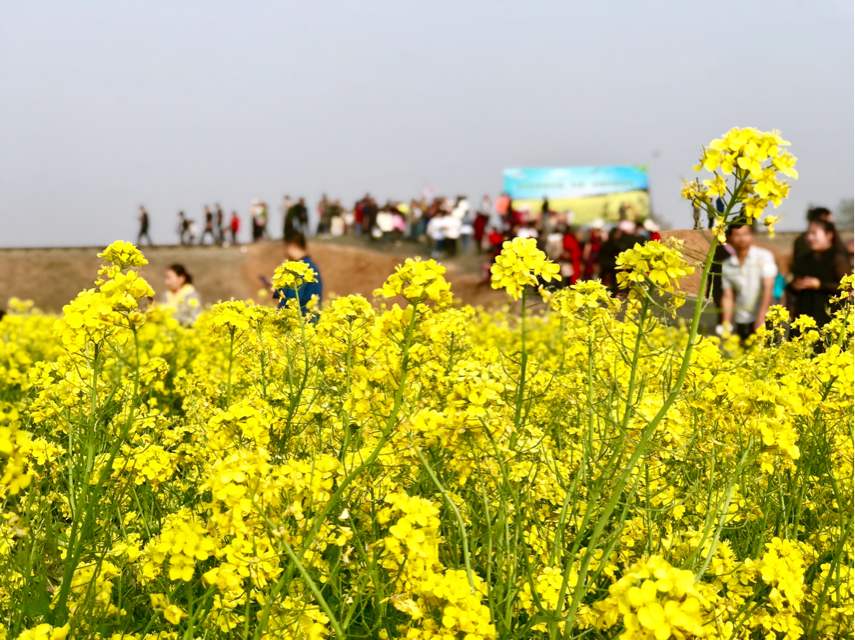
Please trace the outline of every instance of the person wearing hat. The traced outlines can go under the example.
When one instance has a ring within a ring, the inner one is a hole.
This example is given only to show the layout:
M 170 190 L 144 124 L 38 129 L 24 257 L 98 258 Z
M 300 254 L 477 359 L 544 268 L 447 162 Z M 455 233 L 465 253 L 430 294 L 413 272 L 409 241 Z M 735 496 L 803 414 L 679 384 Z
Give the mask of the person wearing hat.
M 661 240 L 660 227 L 650 218 L 646 218 L 642 225 L 644 229 L 648 232 L 649 238 L 650 241 Z

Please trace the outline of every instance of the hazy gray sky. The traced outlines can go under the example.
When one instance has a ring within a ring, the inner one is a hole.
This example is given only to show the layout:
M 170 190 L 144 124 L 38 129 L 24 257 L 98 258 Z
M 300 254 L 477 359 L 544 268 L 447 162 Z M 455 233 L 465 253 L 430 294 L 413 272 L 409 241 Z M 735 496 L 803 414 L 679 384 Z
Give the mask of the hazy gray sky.
M 95 245 L 136 237 L 136 206 L 148 205 L 155 242 L 174 242 L 177 210 L 199 219 L 203 204 L 217 202 L 244 215 L 253 197 L 265 198 L 275 212 L 285 192 L 315 202 L 323 191 L 349 202 L 369 190 L 379 198 L 408 198 L 429 183 L 445 194 L 496 195 L 501 189 L 503 167 L 648 164 L 654 210 L 677 227 L 691 224 L 690 212 L 679 196 L 681 176 L 689 176 L 703 144 L 736 125 L 781 130 L 798 158 L 800 177 L 782 208 L 787 227 L 800 226 L 808 202 L 835 207 L 853 191 L 853 2 L 512 2 L 490 1 L 372 2 L 91 2 L 72 2 L 4 2 L 0 14 L 0 246 Z

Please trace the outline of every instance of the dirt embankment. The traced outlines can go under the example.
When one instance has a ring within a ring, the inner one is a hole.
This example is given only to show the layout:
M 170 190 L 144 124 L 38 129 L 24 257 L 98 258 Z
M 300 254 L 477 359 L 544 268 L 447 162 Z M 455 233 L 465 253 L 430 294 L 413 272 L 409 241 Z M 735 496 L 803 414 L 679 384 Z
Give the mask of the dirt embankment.
M 260 300 L 259 292 L 264 286 L 259 276 L 271 279 L 275 268 L 287 259 L 281 242 L 263 242 L 258 244 L 225 247 L 201 246 L 186 247 L 176 246 L 144 247 L 143 251 L 150 263 L 141 270 L 160 298 L 164 289 L 163 274 L 170 264 L 179 263 L 186 267 L 206 304 L 231 298 Z M 38 248 L 0 250 L 0 309 L 5 308 L 8 298 L 15 297 L 32 300 L 41 310 L 57 312 L 83 289 L 92 287 L 100 262 L 97 254 L 101 248 Z M 310 252 L 322 273 L 325 296 L 360 294 L 371 300 L 374 292 L 404 259 L 400 256 L 362 248 L 322 242 L 310 243 Z M 452 264 L 447 274 L 455 296 L 464 303 L 489 305 L 506 302 L 506 297 L 486 286 L 477 287 L 479 276 L 461 269 Z
M 259 293 L 263 286 L 260 275 L 270 279 L 275 268 L 287 259 L 282 242 L 271 241 L 256 244 L 225 247 L 205 246 L 163 246 L 142 248 L 150 263 L 141 271 L 160 297 L 164 289 L 163 274 L 170 264 L 182 263 L 191 274 L 204 302 L 211 303 L 232 298 L 261 300 Z M 97 255 L 101 248 L 0 249 L 0 310 L 11 296 L 33 300 L 39 309 L 57 312 L 81 290 L 93 286 L 100 260 Z M 325 296 L 360 294 L 371 300 L 373 293 L 405 258 L 408 246 L 367 248 L 352 240 L 348 242 L 312 242 L 309 247 L 312 257 L 322 272 Z M 508 302 L 507 296 L 484 285 L 478 286 L 480 258 L 472 254 L 447 262 L 447 276 L 456 298 L 465 304 L 491 306 Z M 709 246 L 708 232 L 677 230 L 662 233 L 683 239 L 688 260 L 701 260 Z M 773 250 L 781 272 L 788 273 L 793 239 L 797 234 L 784 233 L 772 240 L 758 236 L 758 244 Z M 697 292 L 698 273 L 682 287 L 688 292 Z

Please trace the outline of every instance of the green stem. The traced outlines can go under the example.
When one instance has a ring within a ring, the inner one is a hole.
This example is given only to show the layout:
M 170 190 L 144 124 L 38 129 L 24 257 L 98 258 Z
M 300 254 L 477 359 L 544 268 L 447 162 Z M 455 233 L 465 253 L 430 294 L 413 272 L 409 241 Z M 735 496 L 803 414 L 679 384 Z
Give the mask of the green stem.
M 429 476 L 448 504 L 453 511 L 457 520 L 463 541 L 463 546 L 464 562 L 470 587 L 473 594 L 475 593 L 475 586 L 470 559 L 469 543 L 464 521 L 456 505 L 442 485 L 429 464 L 421 452 L 417 448 L 415 451 Z

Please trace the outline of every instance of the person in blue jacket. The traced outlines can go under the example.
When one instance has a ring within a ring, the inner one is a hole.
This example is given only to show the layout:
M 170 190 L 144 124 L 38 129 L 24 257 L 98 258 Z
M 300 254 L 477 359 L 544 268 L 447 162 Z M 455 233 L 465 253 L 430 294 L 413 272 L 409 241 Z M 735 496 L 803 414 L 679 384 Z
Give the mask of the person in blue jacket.
M 322 280 L 319 268 L 312 260 L 308 254 L 305 237 L 303 233 L 295 231 L 285 240 L 286 254 L 289 261 L 300 261 L 309 265 L 317 275 L 317 281 L 303 284 L 296 293 L 293 289 L 280 289 L 275 292 L 275 297 L 280 299 L 279 308 L 284 307 L 289 299 L 299 296 L 299 302 L 303 315 L 307 314 L 307 305 L 314 295 L 318 297 L 318 305 L 322 299 Z

